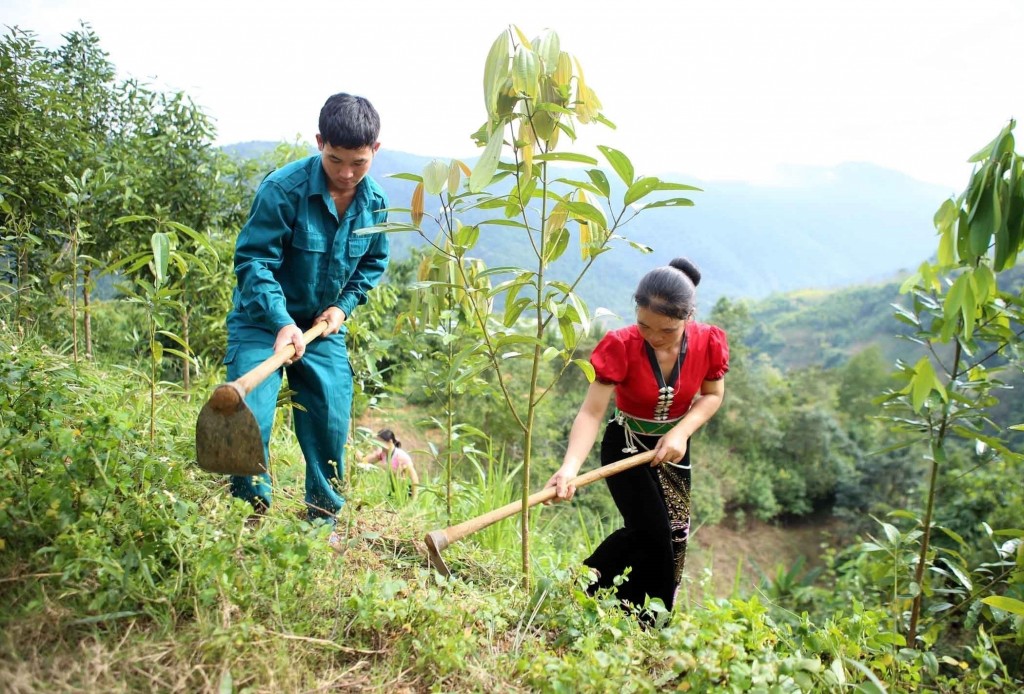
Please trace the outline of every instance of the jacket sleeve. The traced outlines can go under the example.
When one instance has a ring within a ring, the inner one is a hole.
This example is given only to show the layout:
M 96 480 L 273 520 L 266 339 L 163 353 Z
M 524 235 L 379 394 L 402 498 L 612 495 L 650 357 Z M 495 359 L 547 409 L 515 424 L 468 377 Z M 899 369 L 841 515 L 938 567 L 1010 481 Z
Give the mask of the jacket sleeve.
M 370 239 L 366 252 L 359 258 L 347 282 L 341 291 L 337 302 L 333 304 L 344 312 L 346 319 L 351 316 L 356 306 L 366 303 L 368 294 L 378 283 L 389 262 L 390 241 L 386 232 L 379 232 L 368 235 Z M 372 214 L 374 226 L 387 222 L 387 199 L 382 197 L 376 200 L 377 209 Z
M 235 270 L 240 296 L 240 307 L 252 321 L 266 326 L 275 333 L 285 326 L 295 322 L 287 312 L 284 293 L 275 276 L 283 261 L 284 248 L 290 237 L 295 214 L 295 207 L 276 183 L 264 181 L 256 192 L 249 217 L 238 237 L 234 258 Z

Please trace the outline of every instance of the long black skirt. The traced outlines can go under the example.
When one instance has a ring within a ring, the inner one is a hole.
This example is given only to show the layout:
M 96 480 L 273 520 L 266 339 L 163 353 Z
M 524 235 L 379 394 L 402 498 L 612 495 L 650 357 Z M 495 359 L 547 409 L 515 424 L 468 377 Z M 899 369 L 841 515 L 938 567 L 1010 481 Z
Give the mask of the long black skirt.
M 668 465 L 651 466 L 642 465 L 610 477 L 606 480 L 614 501 L 623 518 L 624 526 L 610 534 L 583 563 L 601 574 L 594 588 L 614 586 L 614 577 L 624 574 L 626 567 L 631 567 L 627 580 L 617 588 L 616 595 L 621 600 L 638 607 L 644 605 L 645 597 L 658 598 L 671 610 L 683 570 L 690 525 L 690 446 L 682 461 L 683 469 Z M 601 465 L 607 465 L 632 455 L 622 451 L 626 446 L 624 428 L 614 421 L 607 424 L 601 448 Z M 654 448 L 660 436 L 638 436 L 642 450 Z

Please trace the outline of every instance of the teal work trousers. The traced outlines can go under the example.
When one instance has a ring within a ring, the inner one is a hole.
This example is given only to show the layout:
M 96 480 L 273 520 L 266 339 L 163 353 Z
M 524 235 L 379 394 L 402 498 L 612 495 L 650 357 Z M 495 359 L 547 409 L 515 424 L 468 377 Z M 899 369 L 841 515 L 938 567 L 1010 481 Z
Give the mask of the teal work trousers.
M 295 432 L 305 460 L 305 500 L 310 520 L 322 518 L 332 521 L 345 502 L 337 488 L 344 472 L 344 449 L 348 434 L 353 391 L 353 377 L 345 340 L 347 331 L 320 338 L 307 345 L 304 356 L 296 362 L 273 373 L 247 395 L 246 402 L 256 418 L 262 435 L 264 462 L 270 471 L 269 445 L 282 378 L 286 371 L 293 402 L 300 406 L 293 409 Z M 230 333 L 225 361 L 229 380 L 235 380 L 265 360 L 273 354 L 274 334 L 258 328 L 244 328 Z M 232 476 L 230 493 L 255 505 L 261 501 L 269 507 L 271 500 L 271 477 L 269 473 L 253 476 Z

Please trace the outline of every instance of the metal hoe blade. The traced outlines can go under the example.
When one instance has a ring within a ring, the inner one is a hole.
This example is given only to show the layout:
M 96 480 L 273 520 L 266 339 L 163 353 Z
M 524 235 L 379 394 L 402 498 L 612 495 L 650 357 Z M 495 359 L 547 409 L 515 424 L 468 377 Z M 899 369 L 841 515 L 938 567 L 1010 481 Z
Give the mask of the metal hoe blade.
M 233 475 L 254 475 L 266 472 L 261 432 L 254 416 L 244 400 L 244 391 L 234 383 L 220 385 L 200 412 L 196 425 L 196 444 L 197 462 L 203 469 L 213 473 Z

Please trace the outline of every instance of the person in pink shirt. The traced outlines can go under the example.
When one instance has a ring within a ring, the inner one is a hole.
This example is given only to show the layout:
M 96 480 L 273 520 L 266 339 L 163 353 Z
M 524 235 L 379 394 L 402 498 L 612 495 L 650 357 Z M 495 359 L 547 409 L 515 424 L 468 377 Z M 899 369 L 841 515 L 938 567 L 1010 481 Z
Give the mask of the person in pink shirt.
M 419 484 L 419 479 L 410 455 L 401 446 L 401 441 L 397 439 L 393 431 L 385 428 L 377 432 L 377 438 L 384 444 L 379 449 L 366 455 L 362 462 L 379 464 L 389 471 L 392 495 L 396 492 L 395 479 L 404 476 L 408 477 L 410 497 L 415 498 Z

